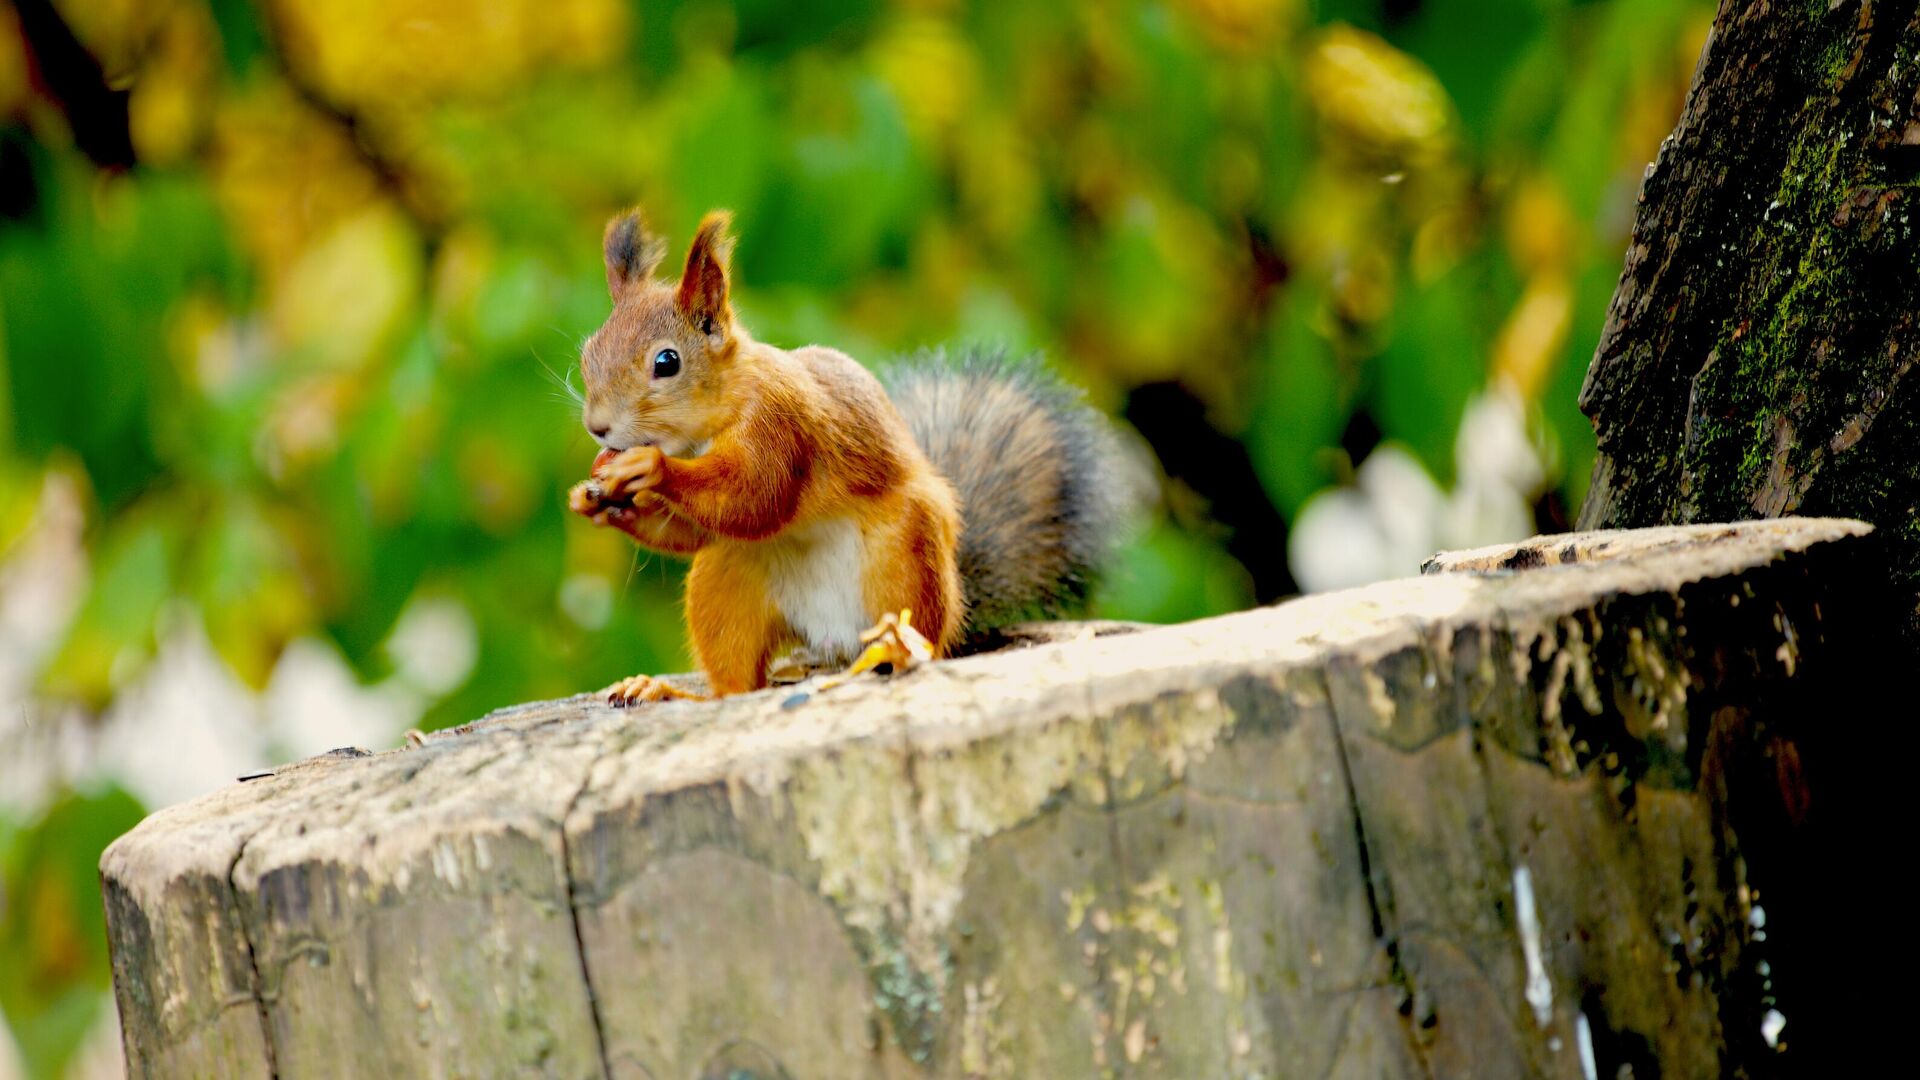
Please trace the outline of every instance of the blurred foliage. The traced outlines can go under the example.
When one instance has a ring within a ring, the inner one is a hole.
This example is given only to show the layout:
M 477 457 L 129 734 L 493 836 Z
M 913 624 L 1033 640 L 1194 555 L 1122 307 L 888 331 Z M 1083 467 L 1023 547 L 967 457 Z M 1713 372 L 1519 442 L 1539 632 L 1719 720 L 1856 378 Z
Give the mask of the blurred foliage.
M 1617 275 L 1641 171 L 1672 124 L 1712 13 L 1706 0 L 1176 0 L 1089 4 L 843 0 L 806 5 L 686 0 L 24 0 L 0 15 L 0 562 L 27 528 L 48 475 L 84 492 L 89 590 L 39 672 L 36 693 L 96 714 L 142 673 L 168 611 L 190 610 L 239 680 L 261 688 L 288 642 L 320 635 L 367 681 L 395 668 L 388 637 L 410 603 L 452 600 L 471 617 L 477 658 L 432 700 L 423 727 L 446 726 L 512 701 L 571 693 L 629 673 L 684 668 L 675 565 L 563 514 L 563 494 L 593 454 L 570 399 L 577 346 L 607 310 L 597 239 L 604 218 L 636 200 L 678 244 L 710 206 L 737 212 L 739 307 L 758 336 L 780 344 L 827 341 L 871 362 L 925 343 L 982 338 L 1042 350 L 1116 414 L 1146 385 L 1177 383 L 1211 432 L 1245 445 L 1248 483 L 1213 485 L 1204 470 L 1174 477 L 1163 516 L 1130 545 L 1100 603 L 1106 616 L 1181 620 L 1253 603 L 1249 544 L 1227 554 L 1236 491 L 1262 493 L 1285 520 L 1383 439 L 1404 446 L 1444 484 L 1453 481 L 1455 432 L 1472 395 L 1504 383 L 1533 410 L 1550 464 L 1542 524 L 1578 504 L 1592 458 L 1591 433 L 1573 402 Z M 104 984 L 91 860 L 139 812 L 126 795 L 69 796 L 1 834 L 0 998 L 35 1075 L 54 1075 L 73 1050 L 69 994 Z M 55 11 L 99 71 L 47 71 L 28 9 Z M 138 164 L 103 170 L 88 159 L 90 127 L 123 123 Z M 89 78 L 123 114 L 60 90 Z M 1169 462 L 1178 427 L 1152 436 Z
M 0 1007 L 10 1024 L 30 1076 L 55 1075 L 97 1019 L 108 980 L 108 959 L 96 864 L 100 853 L 112 839 L 134 826 L 145 813 L 137 801 L 125 792 L 111 788 L 91 793 L 69 793 L 48 806 L 35 824 L 17 829 L 0 817 L 0 952 L 9 962 L 0 966 Z

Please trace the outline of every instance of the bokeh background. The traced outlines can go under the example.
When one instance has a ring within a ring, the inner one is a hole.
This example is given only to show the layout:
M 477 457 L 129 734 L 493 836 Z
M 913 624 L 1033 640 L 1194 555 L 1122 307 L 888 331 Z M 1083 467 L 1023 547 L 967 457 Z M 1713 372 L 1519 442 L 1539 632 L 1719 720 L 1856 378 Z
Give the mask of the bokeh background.
M 748 326 L 774 344 L 832 343 L 873 364 L 922 345 L 974 341 L 1040 351 L 1150 448 L 1165 482 L 1097 602 L 1101 615 L 1163 622 L 1409 572 L 1431 551 L 1563 528 L 1590 470 L 1592 436 L 1574 401 L 1617 277 L 1641 172 L 1675 119 L 1712 12 L 1705 0 L 1122 0 L 1082 4 L 742 0 L 0 0 L 0 1014 L 0 1078 L 119 1073 L 94 865 L 103 846 L 147 812 L 275 762 L 349 743 L 375 748 L 524 699 L 569 694 L 636 671 L 684 670 L 675 564 L 563 513 L 563 494 L 593 456 L 575 407 L 578 344 L 608 309 L 597 241 L 607 216 L 638 201 L 679 250 L 708 207 L 737 211 L 736 301 Z

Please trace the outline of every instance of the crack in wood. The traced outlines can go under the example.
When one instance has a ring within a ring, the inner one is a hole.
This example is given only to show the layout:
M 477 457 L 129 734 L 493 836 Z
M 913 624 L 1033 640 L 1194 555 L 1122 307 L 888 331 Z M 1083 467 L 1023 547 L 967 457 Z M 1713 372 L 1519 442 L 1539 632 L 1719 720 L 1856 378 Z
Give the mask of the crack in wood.
M 1342 784 L 1349 806 L 1360 875 L 1368 908 L 1374 938 L 1381 948 L 1388 962 L 1390 979 L 1403 996 L 1398 1012 L 1410 1051 L 1428 1078 L 1435 1075 L 1427 1049 L 1414 1028 L 1413 1006 L 1418 993 L 1413 977 L 1402 962 L 1399 927 L 1388 928 L 1393 919 L 1390 887 L 1376 878 L 1374 856 L 1369 841 L 1360 792 L 1356 783 L 1346 731 L 1348 719 L 1333 689 L 1336 665 L 1314 671 L 1326 699 Z
M 252 997 L 261 1031 L 269 1077 L 273 1080 L 278 1080 L 280 1074 L 268 1000 L 254 942 L 254 936 L 241 900 L 241 893 L 236 882 L 236 873 L 248 845 L 258 833 L 248 833 L 239 842 L 227 869 L 225 880 L 247 956 Z
M 600 999 L 594 983 L 590 958 L 581 923 L 581 902 L 575 874 L 570 823 L 583 798 L 591 786 L 594 772 L 601 761 L 612 753 L 611 749 L 604 747 L 588 761 L 580 784 L 570 799 L 558 822 L 562 876 L 566 892 L 570 924 L 598 1057 L 604 1078 L 614 1080 Z

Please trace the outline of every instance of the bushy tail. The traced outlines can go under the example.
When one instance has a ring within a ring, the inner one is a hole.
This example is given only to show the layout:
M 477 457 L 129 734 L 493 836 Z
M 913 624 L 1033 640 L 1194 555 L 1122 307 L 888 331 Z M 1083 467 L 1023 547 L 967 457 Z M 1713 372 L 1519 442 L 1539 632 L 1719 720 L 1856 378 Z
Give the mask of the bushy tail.
M 969 608 L 967 631 L 975 635 L 1024 619 L 1070 615 L 1081 609 L 1132 507 L 1131 473 L 1107 421 L 1031 358 L 1014 359 L 999 351 L 968 349 L 950 355 L 943 350 L 926 351 L 881 374 L 891 398 L 922 450 L 955 488 L 961 502 L 963 524 L 957 559 Z

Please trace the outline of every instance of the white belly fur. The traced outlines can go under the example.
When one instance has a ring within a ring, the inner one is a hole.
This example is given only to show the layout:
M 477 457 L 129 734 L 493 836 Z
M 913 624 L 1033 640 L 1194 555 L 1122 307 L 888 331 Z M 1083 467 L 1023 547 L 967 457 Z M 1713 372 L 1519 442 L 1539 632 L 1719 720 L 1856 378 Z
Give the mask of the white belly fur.
M 772 600 L 797 635 L 823 656 L 843 661 L 857 653 L 859 635 L 871 625 L 863 600 L 863 538 L 855 520 L 838 517 L 786 531 L 778 539 L 761 545 Z

